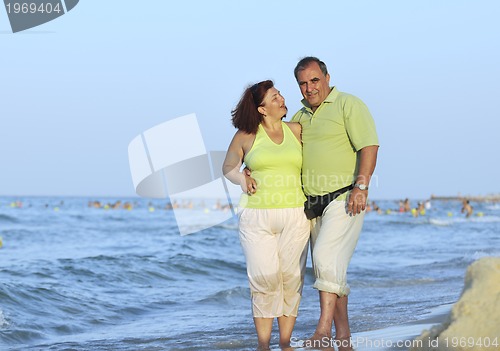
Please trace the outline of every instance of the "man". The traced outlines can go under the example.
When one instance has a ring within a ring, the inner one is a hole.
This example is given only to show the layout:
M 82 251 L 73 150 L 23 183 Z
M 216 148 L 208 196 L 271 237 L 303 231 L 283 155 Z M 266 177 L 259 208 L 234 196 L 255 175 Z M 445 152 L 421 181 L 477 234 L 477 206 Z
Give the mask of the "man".
M 466 199 L 463 199 L 461 213 L 465 213 L 466 214 L 466 218 L 468 218 L 472 215 L 473 211 L 473 209 L 471 205 L 470 206 L 470 201 Z
M 349 185 L 355 184 L 350 193 L 344 193 L 328 204 L 321 216 L 311 220 L 311 239 L 313 264 L 316 280 L 313 286 L 319 290 L 320 306 L 320 317 L 314 334 L 308 341 L 311 346 L 324 346 L 324 340 L 331 340 L 333 322 L 336 330 L 335 341 L 341 350 L 351 350 L 350 331 L 347 310 L 348 296 L 350 289 L 346 279 L 347 268 L 361 232 L 367 200 L 369 182 L 375 168 L 378 149 L 378 139 L 373 119 L 365 104 L 357 97 L 340 92 L 334 87 L 330 87 L 330 76 L 324 63 L 315 57 L 306 57 L 299 61 L 294 72 L 302 94 L 304 107 L 293 116 L 292 121 L 302 124 L 303 157 L 302 180 L 306 195 L 319 196 L 334 192 Z

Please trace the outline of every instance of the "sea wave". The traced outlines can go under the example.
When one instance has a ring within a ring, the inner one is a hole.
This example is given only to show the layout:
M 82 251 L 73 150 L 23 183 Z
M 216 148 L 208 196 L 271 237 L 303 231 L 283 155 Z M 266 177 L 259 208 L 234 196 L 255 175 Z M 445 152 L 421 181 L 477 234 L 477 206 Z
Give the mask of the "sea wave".
M 353 287 L 374 288 L 396 287 L 413 286 L 418 286 L 435 283 L 437 280 L 433 278 L 427 278 L 423 278 L 405 279 L 378 279 L 369 281 L 367 280 L 361 281 L 355 280 L 357 281 L 351 281 L 350 285 Z
M 239 275 L 244 273 L 246 269 L 243 263 L 234 262 L 223 259 L 205 258 L 184 254 L 177 254 L 171 257 L 167 263 L 169 268 L 174 268 L 178 273 L 185 274 L 191 274 L 214 275 L 220 276 L 222 271 L 224 276 L 226 276 L 233 272 Z
M 456 221 L 448 219 L 432 218 L 430 218 L 429 221 L 430 224 L 438 226 L 449 226 L 455 223 L 456 223 Z
M 240 304 L 242 299 L 248 300 L 250 296 L 250 292 L 249 288 L 236 287 L 230 289 L 222 290 L 210 295 L 203 299 L 199 300 L 199 302 L 204 303 L 212 303 L 225 304 L 223 305 L 230 304 Z
M 250 350 L 256 343 L 254 327 L 252 322 L 245 259 L 239 240 L 237 218 L 222 222 L 193 235 L 180 236 L 174 211 L 148 211 L 147 202 L 132 211 L 107 211 L 87 208 L 87 198 L 63 199 L 29 198 L 23 208 L 0 210 L 0 230 L 5 245 L 0 250 L 0 350 L 97 350 L 135 351 L 140 349 L 199 350 Z M 361 331 L 411 321 L 437 305 L 456 301 L 463 287 L 464 272 L 469 262 L 485 256 L 500 255 L 500 238 L 497 233 L 500 213 L 476 204 L 474 212 L 485 211 L 482 217 L 475 215 L 468 220 L 459 214 L 460 208 L 446 203 L 435 203 L 425 216 L 414 217 L 409 214 L 380 215 L 368 212 L 360 240 L 349 268 L 349 282 L 351 286 L 350 311 L 353 330 Z M 317 321 L 318 298 L 310 253 L 301 303 L 302 312 L 297 327 L 298 335 L 310 335 Z M 203 217 L 205 213 L 186 209 L 184 214 L 192 223 Z M 60 211 L 47 210 L 45 203 L 59 204 Z M 379 204 L 384 208 L 395 204 L 387 202 Z M 213 210 L 207 216 L 219 214 Z M 444 222 L 437 225 L 432 219 Z
M 0 214 L 0 224 L 1 222 L 10 223 L 17 223 L 18 221 L 18 219 L 12 216 L 11 216 L 4 214 Z
M 439 226 L 443 226 L 460 225 L 470 223 L 496 223 L 500 222 L 500 216 L 487 216 L 481 215 L 483 216 L 479 216 L 467 218 L 462 217 L 458 218 L 457 217 L 453 218 L 429 218 L 429 223 L 433 225 Z

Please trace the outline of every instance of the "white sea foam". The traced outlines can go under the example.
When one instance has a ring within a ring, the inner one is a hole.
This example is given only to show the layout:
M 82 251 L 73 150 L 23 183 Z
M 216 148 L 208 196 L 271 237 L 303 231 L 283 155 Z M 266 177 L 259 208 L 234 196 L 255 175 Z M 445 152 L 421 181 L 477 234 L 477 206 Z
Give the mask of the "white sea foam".
M 457 224 L 474 223 L 496 223 L 500 222 L 500 216 L 475 216 L 477 217 L 463 218 L 465 217 L 455 218 L 429 218 L 429 223 L 433 225 L 440 226 L 448 226 Z
M 9 324 L 7 320 L 5 318 L 2 310 L 0 310 L 0 328 L 3 328 L 8 326 Z
M 429 223 L 437 226 L 448 226 L 453 224 L 454 222 L 453 220 L 445 219 L 434 218 L 430 218 L 429 221 Z

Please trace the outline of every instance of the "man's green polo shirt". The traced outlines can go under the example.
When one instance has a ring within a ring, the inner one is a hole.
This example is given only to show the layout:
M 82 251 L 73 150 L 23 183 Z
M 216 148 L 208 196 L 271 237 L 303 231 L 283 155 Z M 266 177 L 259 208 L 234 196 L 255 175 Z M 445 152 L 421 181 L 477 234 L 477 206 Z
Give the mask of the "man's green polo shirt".
M 378 145 L 378 139 L 374 121 L 366 105 L 358 98 L 352 95 L 340 92 L 334 87 L 323 103 L 313 113 L 306 100 L 302 100 L 304 107 L 297 112 L 292 118 L 291 122 L 299 122 L 302 126 L 303 156 L 302 179 L 304 190 L 307 195 L 323 195 L 352 184 L 357 175 L 357 151 L 367 146 Z

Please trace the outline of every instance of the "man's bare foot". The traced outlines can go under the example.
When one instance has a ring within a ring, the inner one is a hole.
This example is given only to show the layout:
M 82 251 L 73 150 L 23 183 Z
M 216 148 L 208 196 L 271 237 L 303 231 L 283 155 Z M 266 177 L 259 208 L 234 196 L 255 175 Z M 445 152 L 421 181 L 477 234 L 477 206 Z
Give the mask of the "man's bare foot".
M 334 340 L 331 335 L 332 334 L 323 334 L 316 332 L 313 335 L 304 342 L 304 347 L 311 349 L 317 350 L 328 351 L 335 351 L 334 346 Z
M 352 351 L 354 350 L 352 344 L 352 343 L 350 335 L 349 337 L 339 338 L 336 337 L 335 339 L 335 343 L 339 351 Z
M 294 349 L 291 346 L 290 342 L 286 342 L 288 343 L 280 343 L 280 345 L 279 346 L 282 351 L 289 351 Z
M 331 339 L 332 337 L 331 333 L 320 333 L 316 331 L 308 340 L 322 340 Z

